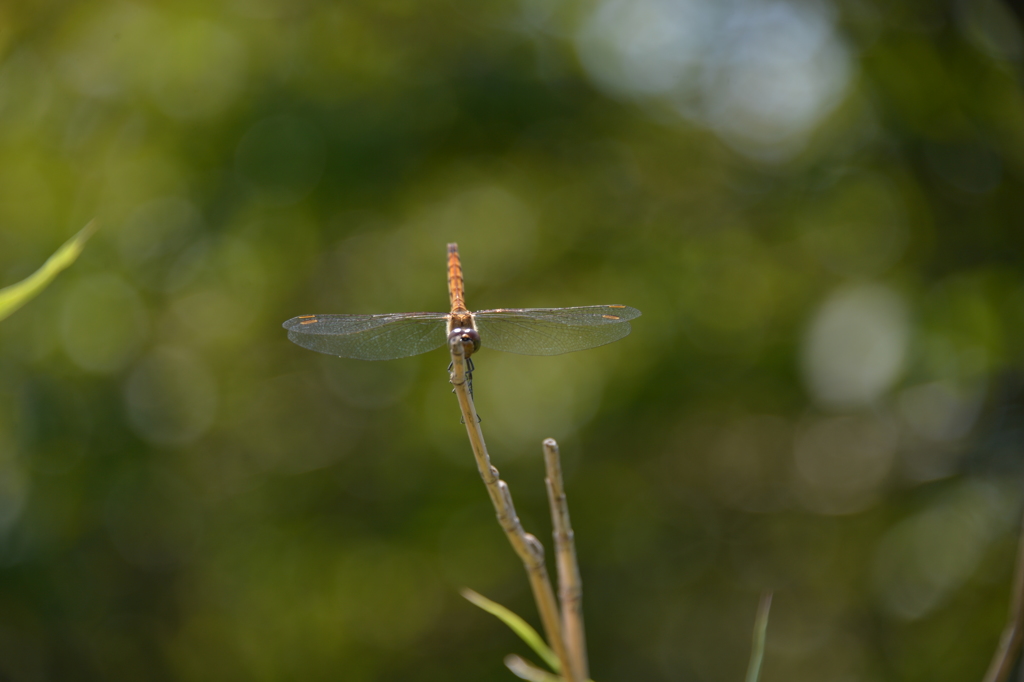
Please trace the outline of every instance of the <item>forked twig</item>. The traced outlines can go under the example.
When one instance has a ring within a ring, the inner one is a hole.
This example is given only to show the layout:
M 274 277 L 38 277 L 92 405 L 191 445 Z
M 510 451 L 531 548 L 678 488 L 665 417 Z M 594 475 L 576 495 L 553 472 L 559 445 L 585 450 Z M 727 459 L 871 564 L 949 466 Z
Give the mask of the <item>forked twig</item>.
M 568 656 L 572 664 L 568 671 L 571 682 L 585 682 L 589 677 L 582 608 L 582 586 L 562 475 L 558 446 L 555 440 L 548 438 L 543 443 L 546 471 L 546 484 L 550 503 L 556 554 L 556 561 L 564 638 Z
M 548 642 L 562 664 L 562 674 L 571 679 L 577 679 L 573 674 L 572 663 L 567 657 L 560 625 L 559 610 L 545 564 L 543 547 L 536 537 L 524 530 L 515 511 L 510 492 L 506 483 L 500 479 L 498 471 L 490 462 L 468 384 L 467 367 L 462 342 L 457 335 L 448 340 L 452 359 L 451 382 L 458 400 L 478 469 L 496 511 L 499 523 L 506 534 L 513 548 L 523 562 L 528 576 Z
M 1012 590 L 1011 604 L 1007 622 L 1002 632 L 998 646 L 988 669 L 982 682 L 1000 682 L 1006 680 L 1019 656 L 1024 638 L 1024 520 L 1022 520 Z

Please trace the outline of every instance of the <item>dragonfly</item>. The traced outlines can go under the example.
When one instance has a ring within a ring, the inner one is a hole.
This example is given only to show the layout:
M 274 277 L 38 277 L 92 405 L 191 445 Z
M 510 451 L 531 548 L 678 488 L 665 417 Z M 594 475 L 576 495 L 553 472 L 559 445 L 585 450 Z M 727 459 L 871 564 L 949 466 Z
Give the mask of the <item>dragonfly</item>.
M 640 310 L 624 305 L 604 305 L 558 308 L 497 309 L 472 312 L 466 308 L 463 274 L 457 244 L 451 242 L 448 246 L 447 279 L 451 307 L 449 312 L 418 312 L 363 315 L 345 314 L 303 315 L 292 318 L 283 323 L 290 340 L 303 348 L 341 357 L 372 361 L 389 360 L 421 354 L 446 345 L 455 335 L 459 338 L 467 358 L 482 347 L 524 355 L 555 355 L 598 347 L 625 337 L 632 330 L 629 321 L 641 316 Z

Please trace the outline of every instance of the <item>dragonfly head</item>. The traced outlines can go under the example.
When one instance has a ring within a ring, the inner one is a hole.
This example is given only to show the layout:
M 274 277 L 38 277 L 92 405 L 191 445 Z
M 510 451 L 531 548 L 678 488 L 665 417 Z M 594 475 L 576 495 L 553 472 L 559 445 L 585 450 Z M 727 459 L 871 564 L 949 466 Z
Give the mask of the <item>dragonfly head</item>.
M 479 333 L 473 328 L 470 327 L 466 328 L 456 328 L 451 331 L 449 338 L 456 337 L 461 341 L 465 357 L 468 358 L 480 347 L 480 338 Z

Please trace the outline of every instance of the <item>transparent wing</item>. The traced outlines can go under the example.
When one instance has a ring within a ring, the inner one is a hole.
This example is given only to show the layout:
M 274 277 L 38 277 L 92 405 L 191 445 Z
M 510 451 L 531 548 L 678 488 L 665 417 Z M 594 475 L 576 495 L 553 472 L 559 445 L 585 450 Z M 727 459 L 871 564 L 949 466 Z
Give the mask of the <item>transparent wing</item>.
M 525 355 L 554 355 L 587 349 L 610 343 L 628 335 L 632 329 L 629 322 L 642 314 L 634 308 L 616 305 L 542 309 L 504 309 L 481 311 L 474 314 L 483 347 Z
M 446 340 L 447 313 L 411 313 L 370 315 L 311 315 L 295 317 L 282 324 L 288 331 L 288 338 L 299 346 L 322 353 L 363 360 L 386 360 L 417 355 L 444 345 Z

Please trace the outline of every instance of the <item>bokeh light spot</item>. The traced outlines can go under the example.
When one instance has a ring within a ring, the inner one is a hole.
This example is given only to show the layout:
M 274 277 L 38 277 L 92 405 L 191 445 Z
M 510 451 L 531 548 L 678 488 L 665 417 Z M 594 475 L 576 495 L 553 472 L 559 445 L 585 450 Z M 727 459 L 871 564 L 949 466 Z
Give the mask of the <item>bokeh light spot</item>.
M 876 415 L 848 415 L 814 420 L 802 428 L 795 442 L 794 459 L 797 476 L 796 489 L 803 504 L 812 511 L 829 514 L 847 514 L 862 511 L 877 500 L 880 487 L 891 468 L 899 438 L 899 429 L 892 420 Z
M 789 465 L 793 444 L 793 428 L 783 418 L 767 415 L 748 415 L 731 422 L 716 434 L 708 456 L 711 484 L 718 499 L 731 506 L 751 511 L 763 513 L 780 510 L 787 503 Z
M 805 380 L 812 394 L 821 404 L 831 407 L 854 407 L 868 404 L 880 397 L 894 382 L 903 368 L 909 336 L 909 322 L 905 303 L 902 297 L 891 289 L 878 285 L 865 284 L 844 288 L 835 292 L 823 303 L 812 321 L 805 338 L 802 359 Z
M 118 232 L 118 247 L 125 262 L 135 266 L 145 265 L 168 250 L 194 240 L 195 235 L 203 226 L 202 217 L 198 209 L 192 202 L 178 196 L 169 196 L 155 199 L 140 205 L 129 217 Z
M 79 279 L 65 297 L 60 323 L 61 336 L 65 352 L 78 366 L 90 372 L 107 373 L 119 370 L 131 360 L 148 333 L 148 317 L 146 309 L 136 290 L 122 278 L 113 274 L 98 274 Z
M 975 422 L 979 413 L 984 393 L 976 387 L 972 389 L 961 389 L 948 382 L 936 381 L 909 387 L 899 393 L 898 403 L 902 416 L 917 434 L 934 441 L 945 441 L 960 438 L 966 435 Z
M 993 485 L 977 481 L 965 481 L 952 490 L 941 502 L 903 521 L 890 529 L 878 544 L 875 552 L 872 575 L 876 596 L 881 606 L 893 616 L 907 620 L 918 620 L 943 603 L 974 571 L 985 549 L 995 536 L 1012 522 L 1013 496 Z
M 80 12 L 93 12 L 74 24 L 74 31 L 67 37 L 60 60 L 61 71 L 67 82 L 78 91 L 89 96 L 106 99 L 118 97 L 134 84 L 138 74 L 133 71 L 147 61 L 141 56 L 150 54 L 154 37 L 158 32 L 160 23 L 156 12 L 140 5 L 128 3 L 81 5 Z
M 51 70 L 39 55 L 28 49 L 18 50 L 7 56 L 0 68 L 0 121 L 3 125 L 0 129 L 0 136 L 9 139 L 18 139 L 38 125 L 54 100 L 54 85 Z
M 787 158 L 801 150 L 817 123 L 833 108 L 849 82 L 850 59 L 835 29 L 833 12 L 823 3 L 770 0 L 735 0 L 710 4 L 693 0 L 603 0 L 581 26 L 576 42 L 581 61 L 592 79 L 611 94 L 645 101 L 658 100 L 676 107 L 680 114 L 716 131 L 725 142 L 749 157 L 773 161 Z
M 160 38 L 159 56 L 152 61 L 150 87 L 154 99 L 163 112 L 173 117 L 188 120 L 204 118 L 218 114 L 232 102 L 241 90 L 245 80 L 246 60 L 244 46 L 233 34 L 213 22 L 202 20 L 184 22 L 165 22 Z
M 290 374 L 269 379 L 256 385 L 240 381 L 226 397 L 228 415 L 235 436 L 244 448 L 249 474 L 262 474 L 275 470 L 296 474 L 324 468 L 344 458 L 352 452 L 369 423 L 360 420 L 325 387 L 318 385 L 308 374 Z
M 218 401 L 216 384 L 210 372 L 200 360 L 186 350 L 166 347 L 157 347 L 138 363 L 127 380 L 124 390 L 125 403 L 130 422 L 137 433 L 146 440 L 158 445 L 180 445 L 194 441 L 204 433 L 214 421 Z

